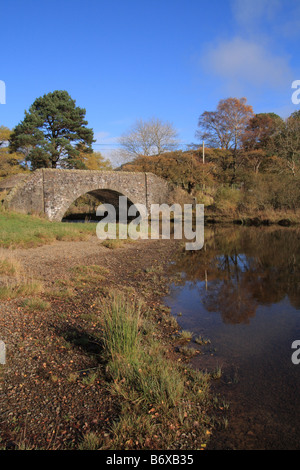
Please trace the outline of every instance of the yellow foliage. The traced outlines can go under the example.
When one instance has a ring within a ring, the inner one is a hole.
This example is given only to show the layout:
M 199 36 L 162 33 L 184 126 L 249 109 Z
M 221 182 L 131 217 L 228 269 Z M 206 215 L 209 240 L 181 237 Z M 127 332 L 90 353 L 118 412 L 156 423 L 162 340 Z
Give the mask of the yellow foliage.
M 6 127 L 0 125 L 0 177 L 4 177 L 9 176 L 25 170 L 20 166 L 25 157 L 21 154 L 15 153 L 9 153 L 8 146 L 8 141 L 10 137 L 11 131 Z
M 105 160 L 101 153 L 99 152 L 93 152 L 91 153 L 81 153 L 80 158 L 88 170 L 111 170 L 112 168 L 110 163 L 109 160 Z

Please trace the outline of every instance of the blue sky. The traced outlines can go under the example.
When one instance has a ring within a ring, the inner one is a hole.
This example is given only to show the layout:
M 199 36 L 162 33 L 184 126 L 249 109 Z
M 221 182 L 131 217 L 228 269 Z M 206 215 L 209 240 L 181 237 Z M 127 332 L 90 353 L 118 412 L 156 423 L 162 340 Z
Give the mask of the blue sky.
M 285 118 L 298 108 L 291 103 L 292 82 L 300 78 L 299 48 L 300 40 L 300 0 L 62 0 L 1 0 L 1 56 L 0 79 L 6 84 L 6 105 L 0 105 L 0 124 L 12 128 L 23 119 L 25 111 L 39 95 L 60 89 L 67 90 L 78 105 L 85 108 L 89 127 L 93 128 L 97 142 L 94 148 L 106 153 L 117 147 L 117 138 L 139 118 L 146 119 L 154 117 L 171 122 L 178 131 L 182 146 L 195 142 L 198 118 L 203 111 L 216 109 L 219 99 L 245 96 L 256 112 L 275 112 Z

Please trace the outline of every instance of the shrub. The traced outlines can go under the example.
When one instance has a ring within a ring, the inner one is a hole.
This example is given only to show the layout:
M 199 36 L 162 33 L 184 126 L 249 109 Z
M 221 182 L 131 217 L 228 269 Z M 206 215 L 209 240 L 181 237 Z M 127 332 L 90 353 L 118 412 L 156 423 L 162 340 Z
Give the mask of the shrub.
M 238 207 L 241 197 L 241 190 L 239 189 L 232 188 L 229 186 L 220 186 L 216 192 L 214 204 L 215 209 L 223 213 L 232 213 L 237 211 Z

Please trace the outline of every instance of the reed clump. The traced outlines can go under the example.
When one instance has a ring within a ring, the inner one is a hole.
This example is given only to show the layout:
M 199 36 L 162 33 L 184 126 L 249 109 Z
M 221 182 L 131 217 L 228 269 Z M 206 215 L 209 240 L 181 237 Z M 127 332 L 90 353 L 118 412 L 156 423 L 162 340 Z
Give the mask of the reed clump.
M 118 291 L 101 301 L 101 314 L 103 321 L 103 344 L 109 391 L 120 399 L 120 412 L 119 419 L 114 422 L 112 426 L 113 439 L 108 446 L 115 448 L 134 448 L 134 444 L 138 443 L 150 448 L 154 440 L 159 439 L 158 426 L 162 441 L 171 448 L 175 448 L 182 433 L 195 421 L 202 424 L 197 426 L 198 444 L 207 440 L 208 432 L 211 426 L 208 417 L 204 414 L 209 398 L 209 375 L 200 371 L 196 371 L 168 357 L 165 346 L 159 341 L 159 335 L 143 301 L 130 301 Z

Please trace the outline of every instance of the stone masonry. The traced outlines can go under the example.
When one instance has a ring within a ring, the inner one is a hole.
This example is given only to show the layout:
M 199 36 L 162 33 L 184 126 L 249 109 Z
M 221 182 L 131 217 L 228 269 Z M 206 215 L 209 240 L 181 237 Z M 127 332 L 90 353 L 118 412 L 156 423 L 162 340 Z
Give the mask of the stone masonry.
M 4 201 L 7 208 L 18 212 L 36 214 L 45 214 L 50 221 L 61 221 L 67 210 L 76 199 L 87 193 L 91 193 L 109 202 L 109 194 L 114 201 L 118 195 L 126 196 L 132 204 L 145 204 L 149 212 L 150 204 L 157 204 L 170 203 L 172 190 L 167 182 L 153 174 L 115 171 L 71 170 L 49 169 L 40 169 L 16 179 L 0 181 L 0 190 L 9 191 Z

